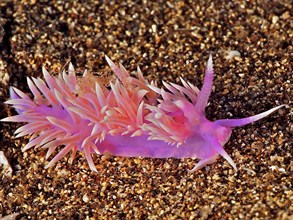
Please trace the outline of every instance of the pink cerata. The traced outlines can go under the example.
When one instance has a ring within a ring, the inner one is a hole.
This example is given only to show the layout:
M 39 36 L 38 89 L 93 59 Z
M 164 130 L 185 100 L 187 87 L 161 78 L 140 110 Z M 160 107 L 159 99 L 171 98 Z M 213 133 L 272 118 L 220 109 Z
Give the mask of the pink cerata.
M 46 167 L 50 167 L 71 151 L 70 163 L 74 159 L 77 151 L 83 152 L 91 170 L 97 171 L 92 158 L 91 153 L 103 154 L 107 152 L 112 155 L 130 157 L 175 158 L 191 158 L 200 160 L 191 171 L 195 171 L 216 161 L 219 155 L 223 156 L 232 166 L 237 171 L 236 165 L 223 147 L 230 137 L 232 128 L 248 124 L 265 117 L 283 106 L 278 106 L 257 115 L 241 119 L 223 119 L 212 122 L 206 118 L 205 111 L 212 88 L 213 77 L 212 56 L 208 59 L 204 83 L 201 90 L 180 78 L 182 85 L 163 82 L 164 88 L 159 88 L 155 82 L 149 83 L 143 76 L 139 67 L 136 73 L 136 77 L 131 76 L 121 64 L 117 67 L 106 55 L 106 60 L 118 78 L 110 83 L 110 90 L 97 78 L 85 71 L 82 78 L 77 78 L 73 65 L 69 64 L 68 72 L 63 71 L 56 77 L 51 75 L 43 68 L 43 80 L 39 78 L 27 78 L 28 85 L 33 95 L 33 99 L 15 87 L 10 87 L 10 95 L 11 99 L 5 102 L 12 105 L 16 110 L 18 115 L 8 117 L 1 120 L 7 122 L 23 122 L 28 123 L 15 130 L 16 137 L 31 135 L 29 142 L 22 151 L 39 147 L 47 149 L 46 160 L 52 155 L 58 146 L 62 146 L 61 150 L 53 158 Z

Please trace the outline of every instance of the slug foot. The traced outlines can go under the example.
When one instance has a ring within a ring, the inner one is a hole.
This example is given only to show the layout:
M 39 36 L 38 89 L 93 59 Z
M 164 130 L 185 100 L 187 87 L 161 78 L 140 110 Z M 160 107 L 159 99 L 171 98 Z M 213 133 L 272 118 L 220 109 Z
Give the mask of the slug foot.
M 189 170 L 191 169 L 187 169 L 187 171 L 191 173 L 192 172 L 194 172 L 204 167 L 205 165 L 214 163 L 217 159 L 219 155 L 218 154 L 214 154 L 210 156 L 210 157 L 202 159 L 195 165 L 193 169 Z

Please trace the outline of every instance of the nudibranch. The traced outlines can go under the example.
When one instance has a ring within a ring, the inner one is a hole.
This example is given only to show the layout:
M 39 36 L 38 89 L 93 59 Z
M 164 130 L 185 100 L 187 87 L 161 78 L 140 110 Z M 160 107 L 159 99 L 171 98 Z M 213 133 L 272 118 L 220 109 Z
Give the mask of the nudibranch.
M 137 69 L 136 76 L 132 76 L 121 64 L 117 67 L 106 55 L 106 60 L 116 76 L 115 80 L 111 81 L 108 88 L 102 81 L 85 71 L 82 78 L 77 78 L 73 65 L 69 64 L 68 72 L 64 71 L 55 77 L 51 75 L 43 68 L 43 78 L 27 77 L 27 84 L 33 95 L 33 99 L 15 87 L 10 88 L 10 99 L 5 103 L 11 105 L 17 111 L 18 115 L 7 117 L 0 121 L 7 122 L 25 122 L 26 124 L 20 127 L 15 131 L 16 137 L 31 135 L 30 140 L 22 150 L 25 151 L 31 148 L 47 148 L 46 160 L 57 150 L 58 151 L 50 161 L 46 167 L 50 167 L 71 151 L 70 162 L 74 159 L 77 151 L 83 152 L 91 170 L 97 171 L 92 158 L 92 153 L 102 154 L 107 153 L 118 156 L 130 157 L 173 158 L 196 158 L 200 160 L 191 171 L 195 171 L 216 161 L 220 154 L 237 170 L 236 165 L 223 147 L 230 137 L 232 128 L 249 124 L 265 117 L 283 106 L 278 106 L 257 115 L 240 119 L 224 119 L 213 121 L 208 120 L 205 115 L 205 111 L 212 88 L 213 74 L 212 56 L 208 59 L 203 86 L 199 89 L 190 83 L 180 78 L 182 85 L 163 82 L 164 88 L 159 88 L 155 82 L 148 82 L 143 76 L 141 70 Z M 58 145 L 63 147 L 57 149 Z

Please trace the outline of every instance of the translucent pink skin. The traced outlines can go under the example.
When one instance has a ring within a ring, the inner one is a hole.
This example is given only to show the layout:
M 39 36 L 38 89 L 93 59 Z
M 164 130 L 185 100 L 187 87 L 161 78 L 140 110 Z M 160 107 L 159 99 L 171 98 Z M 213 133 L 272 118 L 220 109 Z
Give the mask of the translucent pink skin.
M 212 122 L 206 119 L 205 111 L 211 91 L 213 79 L 212 57 L 210 56 L 203 85 L 201 90 L 189 83 L 181 79 L 183 86 L 163 82 L 166 89 L 158 88 L 155 82 L 148 83 L 143 77 L 139 67 L 137 71 L 137 78 L 130 75 L 121 64 L 117 66 L 106 56 L 106 60 L 118 78 L 115 82 L 110 83 L 111 91 L 96 81 L 95 88 L 87 87 L 81 91 L 72 64 L 69 65 L 68 74 L 64 72 L 57 77 L 53 77 L 43 68 L 44 80 L 32 78 L 32 80 L 28 78 L 28 85 L 34 97 L 33 100 L 16 88 L 11 87 L 10 92 L 11 99 L 5 102 L 14 106 L 19 115 L 4 118 L 0 121 L 21 122 L 28 123 L 16 130 L 17 137 L 31 135 L 29 143 L 24 147 L 23 151 L 36 147 L 48 148 L 46 158 L 49 158 L 58 146 L 64 146 L 46 167 L 50 167 L 72 150 L 70 161 L 72 162 L 77 151 L 83 151 L 91 170 L 97 171 L 92 158 L 91 153 L 103 154 L 107 153 L 118 156 L 132 157 L 177 158 L 196 158 L 201 159 L 191 171 L 195 171 L 206 165 L 215 162 L 220 154 L 237 170 L 235 163 L 222 147 L 229 140 L 231 133 L 231 128 L 248 124 L 265 117 L 283 106 L 279 106 L 257 115 L 241 119 L 225 119 Z M 86 81 L 88 72 L 85 72 L 82 80 Z

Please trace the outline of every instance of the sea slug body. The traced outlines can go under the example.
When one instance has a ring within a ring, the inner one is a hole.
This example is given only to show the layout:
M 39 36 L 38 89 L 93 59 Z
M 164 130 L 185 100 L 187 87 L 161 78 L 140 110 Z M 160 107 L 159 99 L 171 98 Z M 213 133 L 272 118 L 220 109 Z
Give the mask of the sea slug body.
M 91 170 L 97 171 L 92 158 L 91 153 L 103 154 L 107 152 L 112 155 L 129 157 L 180 158 L 196 158 L 201 159 L 191 171 L 195 171 L 206 165 L 215 162 L 219 155 L 223 156 L 237 171 L 236 165 L 223 147 L 230 137 L 232 127 L 242 126 L 253 122 L 265 117 L 283 106 L 278 106 L 257 115 L 241 119 L 223 119 L 212 122 L 206 118 L 205 111 L 212 88 L 213 77 L 212 56 L 208 59 L 204 83 L 200 90 L 190 83 L 180 78 L 182 85 L 163 82 L 164 88 L 159 88 L 155 82 L 149 83 L 143 76 L 138 67 L 136 77 L 131 76 L 122 65 L 118 67 L 106 56 L 106 60 L 118 78 L 110 84 L 109 88 L 85 71 L 83 78 L 78 78 L 71 63 L 67 72 L 63 71 L 57 77 L 51 76 L 43 67 L 43 80 L 39 78 L 27 78 L 28 85 L 33 95 L 33 99 L 15 87 L 10 87 L 10 95 L 11 99 L 5 102 L 17 110 L 18 115 L 8 117 L 0 120 L 6 122 L 23 122 L 28 123 L 15 130 L 16 137 L 31 135 L 29 142 L 22 151 L 39 147 L 47 149 L 46 160 L 52 155 L 58 146 L 63 147 L 53 158 L 46 167 L 50 167 L 71 151 L 71 163 L 77 151 L 83 152 Z

